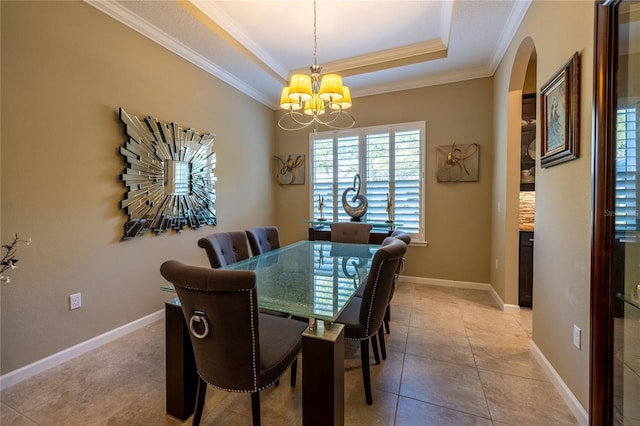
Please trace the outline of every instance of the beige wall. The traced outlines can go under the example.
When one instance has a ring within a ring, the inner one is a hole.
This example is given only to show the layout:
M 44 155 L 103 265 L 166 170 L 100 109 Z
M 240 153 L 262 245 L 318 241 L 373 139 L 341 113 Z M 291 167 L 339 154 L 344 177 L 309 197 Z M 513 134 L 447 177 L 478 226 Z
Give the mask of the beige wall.
M 524 79 L 523 70 L 529 57 L 518 56 L 520 47 L 533 43 L 537 56 L 537 88 L 541 87 L 577 50 L 581 54 L 580 129 L 580 159 L 541 170 L 538 160 L 536 174 L 533 341 L 586 410 L 589 406 L 589 325 L 591 202 L 591 126 L 593 66 L 593 37 L 594 3 L 590 1 L 534 1 L 494 76 L 494 96 L 495 164 L 494 203 L 492 207 L 493 239 L 492 256 L 505 266 L 492 273 L 492 284 L 507 303 L 517 303 L 517 270 L 511 267 L 517 259 L 517 223 L 512 219 L 518 215 L 517 186 L 519 159 L 519 142 L 519 97 Z M 572 343 L 573 324 L 583 329 L 582 350 L 576 349 Z M 496 211 L 498 202 L 507 208 L 501 212 Z M 571 25 L 567 25 L 566 16 L 572 16 Z
M 271 174 L 273 151 L 273 112 L 208 74 L 83 2 L 1 2 L 2 82 L 2 213 L 2 243 L 8 242 L 15 233 L 33 238 L 33 244 L 19 250 L 20 268 L 12 273 L 12 283 L 2 286 L 1 372 L 6 373 L 161 309 L 170 296 L 159 289 L 164 282 L 158 271 L 163 260 L 175 259 L 194 264 L 209 265 L 203 251 L 196 246 L 197 239 L 213 231 L 235 230 L 274 221 Z M 125 138 L 117 113 L 119 106 L 140 117 L 152 115 L 160 120 L 216 134 L 218 226 L 163 235 L 147 235 L 128 241 L 120 241 L 126 217 L 118 206 L 126 190 L 118 178 L 125 165 L 118 151 Z M 69 312 L 68 295 L 81 291 L 83 308 Z
M 537 62 L 534 58 L 528 62 L 527 67 L 525 78 L 523 85 L 523 94 L 537 93 L 538 91 L 536 78 Z
M 425 247 L 410 247 L 406 264 L 406 276 L 485 283 L 490 282 L 490 212 L 492 172 L 492 78 L 484 78 L 456 83 L 354 99 L 352 111 L 359 127 L 426 120 L 426 201 L 425 205 L 426 239 L 429 244 Z M 455 142 L 461 144 L 480 143 L 480 178 L 478 182 L 451 183 L 436 183 L 435 150 L 438 145 L 449 145 Z M 279 186 L 276 190 L 277 223 L 283 230 L 283 241 L 290 242 L 306 237 L 308 228 L 302 221 L 310 218 L 308 166 L 305 186 Z M 285 132 L 278 129 L 276 133 L 276 155 L 301 153 L 309 154 L 309 131 Z

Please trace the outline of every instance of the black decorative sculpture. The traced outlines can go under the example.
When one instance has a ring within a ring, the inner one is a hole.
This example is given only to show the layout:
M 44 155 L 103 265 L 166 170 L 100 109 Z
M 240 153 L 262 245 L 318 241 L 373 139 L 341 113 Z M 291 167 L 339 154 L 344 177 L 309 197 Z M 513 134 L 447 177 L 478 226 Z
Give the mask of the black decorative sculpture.
M 354 179 L 353 186 L 346 189 L 342 195 L 342 202 L 345 212 L 352 218 L 351 221 L 356 222 L 360 222 L 360 218 L 365 215 L 368 207 L 368 202 L 366 196 L 360 194 L 361 184 L 361 178 L 359 174 L 355 174 Z M 352 191 L 356 193 L 351 198 L 351 202 L 357 202 L 357 204 L 353 206 L 347 201 L 348 193 Z

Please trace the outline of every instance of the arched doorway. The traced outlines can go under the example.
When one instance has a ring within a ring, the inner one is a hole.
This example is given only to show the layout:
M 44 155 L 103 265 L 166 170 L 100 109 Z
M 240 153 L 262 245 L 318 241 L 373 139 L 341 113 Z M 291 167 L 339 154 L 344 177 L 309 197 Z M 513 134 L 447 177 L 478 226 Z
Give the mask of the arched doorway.
M 536 103 L 537 93 L 536 52 L 533 40 L 527 36 L 521 43 L 515 56 L 511 72 L 509 91 L 507 159 L 507 213 L 519 216 L 507 221 L 507 234 L 513 237 L 505 239 L 505 244 L 514 245 L 506 248 L 505 253 L 512 253 L 511 258 L 505 258 L 505 262 L 513 267 L 506 269 L 506 300 L 516 301 L 520 307 L 533 308 L 533 250 L 535 226 L 535 178 L 536 170 L 537 137 Z

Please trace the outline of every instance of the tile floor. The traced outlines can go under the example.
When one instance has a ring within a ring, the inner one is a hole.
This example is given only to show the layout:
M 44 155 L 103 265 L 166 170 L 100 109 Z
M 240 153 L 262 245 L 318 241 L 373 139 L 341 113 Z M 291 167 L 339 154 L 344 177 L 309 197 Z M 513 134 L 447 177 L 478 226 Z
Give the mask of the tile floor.
M 528 309 L 516 314 L 502 313 L 494 304 L 488 292 L 404 283 L 399 283 L 392 305 L 391 335 L 387 335 L 387 361 L 371 367 L 374 405 L 365 404 L 357 343 L 347 343 L 345 358 L 345 425 L 577 425 L 576 420 L 528 350 L 531 328 L 532 313 Z M 164 384 L 164 321 L 153 324 L 11 387 L 0 393 L 2 425 L 170 425 L 191 424 L 191 419 L 183 423 L 165 414 Z M 301 425 L 301 386 L 292 389 L 285 379 L 282 385 L 262 391 L 262 425 Z M 231 394 L 209 388 L 202 425 L 251 425 L 250 397 L 246 394 Z

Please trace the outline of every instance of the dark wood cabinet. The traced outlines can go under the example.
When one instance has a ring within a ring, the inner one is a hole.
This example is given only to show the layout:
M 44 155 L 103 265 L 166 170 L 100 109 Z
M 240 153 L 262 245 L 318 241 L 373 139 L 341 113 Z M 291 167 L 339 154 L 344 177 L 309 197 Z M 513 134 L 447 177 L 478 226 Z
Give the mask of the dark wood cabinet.
M 331 232 L 329 226 L 321 226 L 319 227 L 309 227 L 308 238 L 311 241 L 317 240 L 324 241 L 331 241 Z M 381 244 L 386 237 L 390 236 L 392 231 L 384 229 L 375 228 L 371 230 L 369 242 L 371 244 Z
M 534 94 L 523 95 L 522 104 L 522 117 L 521 140 L 521 164 L 520 191 L 531 191 L 535 189 L 535 158 L 537 150 L 536 143 L 536 99 Z
M 533 297 L 533 260 L 534 238 L 534 233 L 529 231 L 520 231 L 519 267 L 519 305 L 522 307 L 532 307 Z

